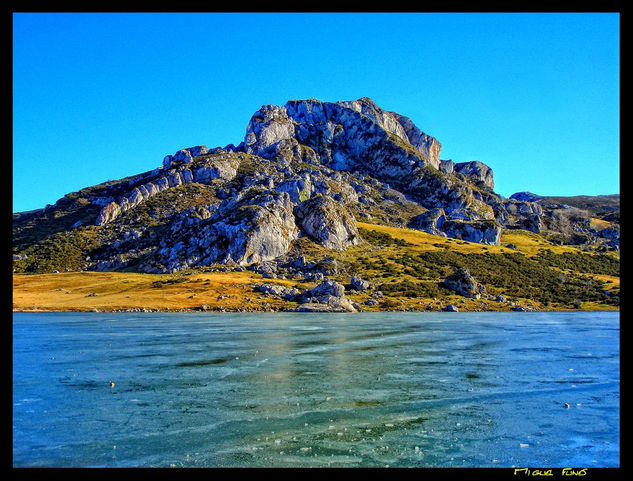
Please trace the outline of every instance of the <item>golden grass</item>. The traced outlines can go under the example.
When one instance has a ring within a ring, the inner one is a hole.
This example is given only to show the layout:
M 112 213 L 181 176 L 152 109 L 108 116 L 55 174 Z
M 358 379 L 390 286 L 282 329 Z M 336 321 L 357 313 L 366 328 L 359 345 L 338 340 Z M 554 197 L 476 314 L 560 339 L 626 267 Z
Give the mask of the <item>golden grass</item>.
M 611 222 L 601 219 L 595 218 L 591 218 L 590 225 L 590 227 L 597 230 L 601 230 L 611 226 Z
M 206 304 L 211 309 L 241 310 L 245 309 L 262 310 L 269 308 L 293 308 L 296 304 L 265 296 L 253 290 L 253 283 L 269 282 L 291 286 L 297 281 L 278 279 L 262 279 L 261 275 L 246 271 L 241 272 L 201 273 L 184 276 L 169 274 L 150 274 L 107 272 L 79 272 L 33 275 L 13 274 L 13 310 L 18 311 L 105 311 L 135 309 L 152 309 L 165 310 L 194 309 Z
M 538 254 L 540 249 L 548 249 L 557 254 L 564 252 L 578 251 L 575 247 L 558 245 L 548 241 L 541 236 L 528 231 L 518 230 L 505 231 L 501 238 L 501 245 L 497 246 L 471 242 L 434 235 L 418 230 L 357 222 L 357 227 L 389 234 L 395 238 L 401 239 L 413 245 L 412 249 L 418 251 L 425 251 L 436 250 L 445 246 L 449 247 L 452 251 L 464 253 L 480 253 L 489 252 L 494 254 L 499 253 L 504 253 L 520 252 L 526 255 L 531 256 Z M 504 247 L 509 244 L 516 245 L 516 250 Z

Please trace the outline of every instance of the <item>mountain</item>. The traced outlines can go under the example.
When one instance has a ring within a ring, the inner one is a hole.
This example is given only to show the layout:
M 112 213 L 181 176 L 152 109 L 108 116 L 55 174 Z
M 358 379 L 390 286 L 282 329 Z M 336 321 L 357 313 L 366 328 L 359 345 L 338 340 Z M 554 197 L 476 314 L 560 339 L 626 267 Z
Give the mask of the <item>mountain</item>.
M 584 195 L 570 196 L 542 196 L 525 192 L 520 192 L 513 195 L 509 198 L 519 200 L 529 200 L 538 203 L 551 209 L 568 209 L 572 207 L 588 211 L 591 216 L 607 220 L 611 220 L 619 223 L 620 213 L 620 195 L 618 194 L 591 196 Z
M 619 198 L 609 197 L 609 205 L 601 210 L 588 208 L 596 204 L 586 197 L 582 204 L 556 202 L 554 198 L 519 192 L 507 200 L 494 192 L 493 170 L 482 162 L 441 160 L 441 142 L 419 129 L 408 117 L 381 109 L 368 97 L 354 101 L 322 102 L 315 99 L 288 101 L 284 106 L 264 105 L 250 119 L 243 142 L 210 149 L 203 145 L 181 149 L 165 157 L 155 169 L 115 181 L 110 181 L 70 193 L 44 209 L 13 214 L 14 273 L 73 271 L 176 273 L 196 269 L 221 269 L 254 271 L 333 274 L 336 270 L 318 268 L 338 255 L 376 242 L 376 229 L 358 226 L 380 226 L 418 231 L 438 240 L 453 239 L 490 248 L 502 245 L 502 236 L 515 231 L 537 236 L 547 245 L 583 246 L 603 253 L 619 249 Z M 322 257 L 310 263 L 304 259 L 315 253 Z

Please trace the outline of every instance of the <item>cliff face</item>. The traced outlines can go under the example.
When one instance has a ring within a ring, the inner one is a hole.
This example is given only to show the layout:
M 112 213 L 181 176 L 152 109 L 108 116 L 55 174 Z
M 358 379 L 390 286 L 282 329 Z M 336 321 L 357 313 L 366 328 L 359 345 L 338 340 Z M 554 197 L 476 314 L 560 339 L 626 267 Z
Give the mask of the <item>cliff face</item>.
M 14 251 L 19 255 L 55 237 L 79 243 L 74 266 L 81 269 L 171 272 L 191 267 L 221 263 L 242 266 L 256 265 L 284 258 L 295 240 L 305 237 L 323 248 L 341 250 L 362 242 L 355 220 L 420 229 L 432 234 L 488 244 L 499 244 L 503 229 L 520 228 L 539 233 L 545 228 L 556 228 L 562 221 L 545 205 L 528 196 L 505 199 L 494 193 L 493 169 L 479 161 L 456 162 L 440 159 L 441 143 L 418 128 L 408 117 L 381 109 L 369 98 L 356 100 L 332 103 L 315 100 L 292 100 L 281 106 L 265 105 L 251 117 L 242 143 L 209 149 L 202 145 L 178 150 L 164 158 L 161 165 L 151 171 L 73 192 L 46 209 L 14 216 Z

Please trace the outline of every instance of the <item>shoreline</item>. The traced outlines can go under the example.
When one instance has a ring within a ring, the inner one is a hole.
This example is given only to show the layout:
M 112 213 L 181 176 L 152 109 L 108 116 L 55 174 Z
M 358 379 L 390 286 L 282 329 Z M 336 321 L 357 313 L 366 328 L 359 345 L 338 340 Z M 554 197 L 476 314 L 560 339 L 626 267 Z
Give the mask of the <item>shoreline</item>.
M 190 313 L 237 314 L 261 313 L 263 314 L 278 313 L 313 314 L 311 313 L 330 314 L 352 314 L 375 313 L 452 313 L 441 309 L 434 309 L 430 310 L 422 309 L 384 309 L 362 310 L 354 312 L 328 311 L 303 311 L 290 309 L 282 310 L 244 310 L 212 309 L 207 310 L 186 308 L 163 309 L 153 308 L 103 309 L 13 309 L 12 313 L 145 313 L 149 314 L 154 313 Z M 606 308 L 602 309 L 545 309 L 539 310 L 535 309 L 520 311 L 509 309 L 498 309 L 472 310 L 464 309 L 451 312 L 466 313 L 497 312 L 510 313 L 514 312 L 531 313 L 566 312 L 620 312 L 619 308 Z
M 283 293 L 290 289 L 303 290 L 314 288 L 319 282 L 305 280 L 281 278 L 267 278 L 249 271 L 237 272 L 198 272 L 185 276 L 158 274 L 107 272 L 76 272 L 45 274 L 13 274 L 12 312 L 177 312 L 186 313 L 201 312 L 232 313 L 303 312 L 333 312 L 347 312 L 354 313 L 354 309 L 324 304 L 303 304 L 296 299 L 285 298 Z M 476 298 L 452 295 L 431 298 L 384 294 L 373 290 L 353 290 L 345 290 L 343 298 L 359 312 L 442 312 L 450 305 L 452 312 L 493 312 L 620 311 L 620 306 L 603 302 L 559 303 L 546 304 L 529 299 L 505 297 L 498 292 Z M 259 289 L 264 284 L 277 286 L 278 291 Z

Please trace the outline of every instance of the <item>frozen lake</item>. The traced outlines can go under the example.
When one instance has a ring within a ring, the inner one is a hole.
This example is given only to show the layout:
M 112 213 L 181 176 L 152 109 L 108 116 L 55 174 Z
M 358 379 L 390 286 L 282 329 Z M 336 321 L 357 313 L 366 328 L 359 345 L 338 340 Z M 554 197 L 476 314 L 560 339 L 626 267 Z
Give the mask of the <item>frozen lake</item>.
M 620 397 L 619 312 L 533 313 L 366 313 L 342 314 L 284 313 L 239 314 L 13 313 L 13 466 L 18 467 L 375 467 L 618 467 L 620 463 Z

